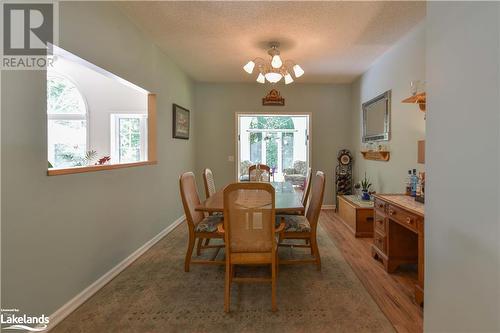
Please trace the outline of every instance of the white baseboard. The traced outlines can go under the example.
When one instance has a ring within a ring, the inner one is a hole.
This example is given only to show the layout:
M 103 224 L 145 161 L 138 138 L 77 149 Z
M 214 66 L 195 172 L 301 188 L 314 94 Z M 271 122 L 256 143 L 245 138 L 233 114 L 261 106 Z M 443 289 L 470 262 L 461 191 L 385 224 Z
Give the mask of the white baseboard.
M 149 249 L 160 240 L 174 229 L 185 220 L 184 214 L 155 236 L 110 270 L 103 275 L 89 286 L 53 313 L 50 317 L 49 331 L 59 323 L 100 289 L 115 277 Z
M 334 205 L 322 205 L 322 208 L 320 209 L 325 210 L 335 210 L 336 206 Z

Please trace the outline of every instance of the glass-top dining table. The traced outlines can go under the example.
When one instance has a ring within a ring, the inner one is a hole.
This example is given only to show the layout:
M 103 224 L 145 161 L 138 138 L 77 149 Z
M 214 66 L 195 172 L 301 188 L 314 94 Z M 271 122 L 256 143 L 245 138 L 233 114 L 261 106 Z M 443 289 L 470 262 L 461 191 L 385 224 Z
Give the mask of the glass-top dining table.
M 275 188 L 275 208 L 277 213 L 304 212 L 304 207 L 302 204 L 302 191 L 295 189 L 290 182 L 273 182 L 269 183 Z M 223 202 L 223 196 L 224 188 L 222 188 L 213 195 L 204 201 L 198 206 L 197 205 L 196 210 L 211 213 L 222 212 L 224 211 Z

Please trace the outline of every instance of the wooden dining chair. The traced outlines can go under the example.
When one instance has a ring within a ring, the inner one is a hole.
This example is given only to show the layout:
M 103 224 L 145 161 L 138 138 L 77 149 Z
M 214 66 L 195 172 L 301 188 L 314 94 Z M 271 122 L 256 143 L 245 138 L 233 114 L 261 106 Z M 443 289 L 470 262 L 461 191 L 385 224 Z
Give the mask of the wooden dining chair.
M 276 286 L 278 261 L 275 222 L 275 191 L 271 184 L 265 183 L 235 183 L 227 186 L 224 190 L 224 222 L 226 261 L 225 284 L 225 297 L 224 308 L 226 312 L 230 312 L 231 282 L 247 283 L 252 282 L 270 282 L 272 286 L 272 310 L 276 311 Z M 236 277 L 234 265 L 271 265 L 271 278 L 243 277 Z M 283 223 L 281 229 L 285 228 Z
M 323 172 L 318 171 L 313 180 L 311 192 L 311 197 L 306 212 L 305 216 L 301 215 L 279 215 L 276 220 L 277 225 L 284 223 L 284 229 L 279 235 L 279 246 L 307 247 L 311 249 L 311 255 L 314 257 L 310 259 L 280 260 L 280 263 L 285 264 L 308 263 L 316 263 L 318 270 L 321 270 L 321 262 L 319 250 L 317 243 L 317 229 L 319 217 L 323 200 L 325 185 L 325 177 Z M 295 239 L 306 240 L 306 244 L 290 244 L 281 242 L 285 239 Z
M 260 173 L 267 172 L 267 178 L 263 180 L 269 182 L 270 182 L 271 176 L 271 171 L 270 167 L 264 164 L 254 164 L 249 167 L 249 177 L 250 181 L 262 181 L 262 179 L 257 179 L 258 172 L 257 167 L 259 166 Z
M 220 239 L 224 239 L 224 233 L 219 230 L 222 223 L 222 217 L 218 216 L 205 216 L 203 212 L 194 210 L 200 203 L 194 174 L 191 172 L 186 172 L 180 176 L 179 182 L 180 186 L 180 192 L 189 232 L 189 238 L 188 247 L 185 259 L 185 271 L 188 272 L 190 268 L 190 264 L 223 264 L 225 261 L 216 261 L 215 259 L 219 251 L 225 245 L 201 245 L 202 239 L 212 239 L 216 238 Z M 213 248 L 218 249 L 210 260 L 194 260 L 191 258 L 196 240 L 198 240 L 200 249 Z
M 205 168 L 203 172 L 203 176 L 205 192 L 206 199 L 207 199 L 216 193 L 216 189 L 213 174 L 210 168 Z M 196 252 L 199 256 L 203 247 L 203 241 L 205 246 L 209 245 L 210 241 L 210 239 L 208 238 L 204 240 L 203 239 L 199 239 L 197 243 L 197 248 Z M 215 213 L 211 213 L 208 215 L 215 215 L 221 217 L 223 216 L 222 213 L 217 212 Z

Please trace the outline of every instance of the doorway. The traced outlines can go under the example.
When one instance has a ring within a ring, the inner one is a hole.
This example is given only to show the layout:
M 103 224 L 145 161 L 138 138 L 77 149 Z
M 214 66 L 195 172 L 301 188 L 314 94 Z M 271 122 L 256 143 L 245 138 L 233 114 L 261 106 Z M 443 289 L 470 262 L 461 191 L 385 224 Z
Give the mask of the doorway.
M 272 170 L 273 180 L 277 182 L 290 181 L 294 185 L 301 185 L 310 164 L 310 146 L 309 142 L 310 124 L 310 114 L 289 114 L 237 113 L 237 130 L 236 134 L 237 150 L 237 176 L 240 181 L 248 180 L 248 167 L 253 164 L 261 163 L 269 166 Z

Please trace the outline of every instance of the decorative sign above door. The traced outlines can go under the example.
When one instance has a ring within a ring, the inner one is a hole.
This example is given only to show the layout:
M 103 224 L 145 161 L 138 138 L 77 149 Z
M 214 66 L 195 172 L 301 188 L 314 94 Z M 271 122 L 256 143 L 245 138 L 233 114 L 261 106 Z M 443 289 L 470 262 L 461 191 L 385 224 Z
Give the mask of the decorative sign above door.
M 282 96 L 281 98 L 280 92 L 275 89 L 272 89 L 262 100 L 263 105 L 268 106 L 284 106 L 285 104 L 285 100 Z

